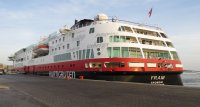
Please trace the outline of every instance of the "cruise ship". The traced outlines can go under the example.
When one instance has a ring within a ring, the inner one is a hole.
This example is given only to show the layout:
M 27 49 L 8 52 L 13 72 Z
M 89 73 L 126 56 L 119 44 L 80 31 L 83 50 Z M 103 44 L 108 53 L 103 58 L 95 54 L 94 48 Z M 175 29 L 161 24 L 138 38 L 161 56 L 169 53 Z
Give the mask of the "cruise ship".
M 182 81 L 180 75 L 183 71 L 183 66 L 178 56 L 175 48 L 173 44 L 166 34 L 161 28 L 153 26 L 128 21 L 120 20 L 116 18 L 110 18 L 104 14 L 98 14 L 92 19 L 88 19 L 76 20 L 73 26 L 69 27 L 65 26 L 54 32 L 43 38 L 36 44 L 23 48 L 18 51 L 11 57 L 14 63 L 14 70 L 18 72 L 25 73 L 40 74 L 44 73 L 48 74 L 52 77 L 64 76 L 65 78 L 73 74 L 74 78 L 83 77 L 87 79 L 92 79 L 116 81 L 122 81 L 146 83 L 154 84 L 175 85 L 182 85 Z

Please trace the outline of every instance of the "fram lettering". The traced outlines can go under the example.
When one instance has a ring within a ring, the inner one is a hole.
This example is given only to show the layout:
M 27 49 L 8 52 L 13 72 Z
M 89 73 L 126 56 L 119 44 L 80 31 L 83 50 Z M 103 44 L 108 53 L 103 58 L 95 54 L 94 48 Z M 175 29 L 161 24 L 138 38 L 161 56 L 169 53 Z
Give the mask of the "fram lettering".
M 164 80 L 165 78 L 165 76 L 151 76 L 151 80 Z

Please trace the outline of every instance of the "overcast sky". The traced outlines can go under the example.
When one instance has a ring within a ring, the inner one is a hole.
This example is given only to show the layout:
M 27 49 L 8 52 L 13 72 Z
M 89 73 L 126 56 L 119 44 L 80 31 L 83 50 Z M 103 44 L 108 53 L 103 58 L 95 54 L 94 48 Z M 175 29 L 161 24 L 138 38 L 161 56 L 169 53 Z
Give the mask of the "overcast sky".
M 0 0 L 0 44 L 0 63 L 12 64 L 9 62 L 7 57 L 12 54 L 18 50 L 27 46 L 38 42 L 41 36 L 47 35 L 57 30 L 61 27 L 65 25 L 70 26 L 74 23 L 74 19 L 92 18 L 93 19 L 96 14 L 100 13 L 104 13 L 110 16 L 116 16 L 120 19 L 149 24 L 159 26 L 166 32 L 169 37 L 173 42 L 184 65 L 184 69 L 200 70 L 200 4 L 200 0 L 135 0 Z M 148 18 L 148 12 L 152 6 L 153 10 L 151 18 Z

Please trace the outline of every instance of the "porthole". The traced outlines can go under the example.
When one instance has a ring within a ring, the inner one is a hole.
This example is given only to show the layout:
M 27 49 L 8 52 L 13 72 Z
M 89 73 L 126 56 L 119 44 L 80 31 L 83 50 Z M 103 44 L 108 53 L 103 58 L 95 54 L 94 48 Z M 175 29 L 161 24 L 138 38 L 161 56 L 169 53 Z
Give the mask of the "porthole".
M 96 54 L 101 55 L 101 52 L 99 52 Z

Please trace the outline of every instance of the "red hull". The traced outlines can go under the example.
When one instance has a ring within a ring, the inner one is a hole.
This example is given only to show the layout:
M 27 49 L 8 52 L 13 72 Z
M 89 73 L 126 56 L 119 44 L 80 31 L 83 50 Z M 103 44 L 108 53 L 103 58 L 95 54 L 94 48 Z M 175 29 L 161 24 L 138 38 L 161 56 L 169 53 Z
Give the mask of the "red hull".
M 119 72 L 123 71 L 130 72 L 161 72 L 165 71 L 178 72 L 183 72 L 183 68 L 179 68 L 175 67 L 175 64 L 180 64 L 182 63 L 178 60 L 167 60 L 149 59 L 131 58 L 101 58 L 99 59 L 91 59 L 74 61 L 70 61 L 53 63 L 46 64 L 40 65 L 26 66 L 18 68 L 15 68 L 15 70 L 23 72 L 39 72 L 58 71 L 70 71 L 81 72 L 92 71 L 111 72 Z M 174 66 L 172 68 L 162 67 L 158 67 L 158 64 L 157 65 L 157 67 L 147 67 L 147 63 L 170 63 Z M 115 68 L 110 67 L 108 68 L 104 66 L 105 61 L 106 62 L 124 62 L 124 67 L 113 67 Z M 85 66 L 86 62 L 88 64 L 92 62 L 100 62 L 103 66 L 99 68 L 89 68 L 91 67 L 86 68 Z M 144 63 L 144 67 L 130 67 L 128 66 L 128 62 L 137 62 Z

